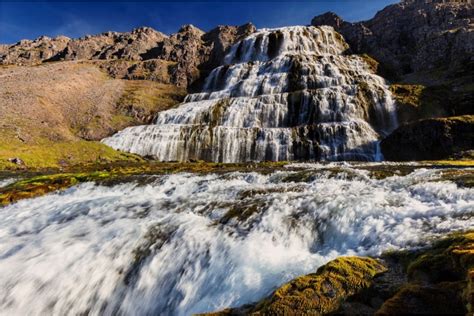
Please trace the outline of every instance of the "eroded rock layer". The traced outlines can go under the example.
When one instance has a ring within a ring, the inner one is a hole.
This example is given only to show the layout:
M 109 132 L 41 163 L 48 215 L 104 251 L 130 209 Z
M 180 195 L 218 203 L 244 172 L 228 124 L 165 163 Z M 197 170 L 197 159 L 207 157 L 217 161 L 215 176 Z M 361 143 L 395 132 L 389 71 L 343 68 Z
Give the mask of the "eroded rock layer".
M 211 161 L 228 162 L 309 159 L 340 160 L 380 160 L 379 137 L 386 134 L 395 128 L 397 123 L 392 99 L 383 79 L 371 72 L 370 67 L 360 56 L 344 54 L 348 48 L 342 36 L 329 27 L 304 27 L 298 26 L 275 29 L 265 29 L 251 35 L 234 45 L 225 59 L 224 65 L 214 69 L 207 79 L 202 93 L 188 95 L 184 103 L 178 107 L 158 114 L 155 124 L 128 128 L 103 141 L 114 148 L 156 158 L 165 161 L 202 159 Z

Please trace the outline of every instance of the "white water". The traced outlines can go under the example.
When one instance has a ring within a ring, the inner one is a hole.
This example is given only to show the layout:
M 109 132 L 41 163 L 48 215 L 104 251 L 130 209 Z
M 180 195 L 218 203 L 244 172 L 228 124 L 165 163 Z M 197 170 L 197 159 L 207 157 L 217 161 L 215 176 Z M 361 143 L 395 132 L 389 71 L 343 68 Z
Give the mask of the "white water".
M 7 178 L 3 179 L 0 179 L 0 188 L 8 186 L 9 184 L 13 183 L 18 180 L 14 178 Z
M 299 26 L 276 29 L 265 29 L 253 34 L 233 46 L 226 60 L 226 64 L 213 70 L 207 79 L 203 92 L 187 96 L 184 103 L 176 108 L 159 113 L 154 125 L 130 127 L 102 141 L 116 149 L 154 157 L 163 161 L 199 159 L 223 162 L 310 159 L 337 160 L 381 160 L 378 144 L 379 138 L 393 130 L 397 125 L 394 103 L 383 79 L 370 71 L 362 57 L 344 54 L 348 47 L 340 35 L 329 27 L 303 27 Z
M 111 187 L 97 186 L 91 183 L 79 185 L 64 192 L 24 201 L 0 209 L 0 315 L 74 315 L 86 313 L 93 315 L 183 315 L 214 310 L 256 301 L 269 294 L 274 288 L 298 275 L 314 271 L 320 265 L 337 256 L 349 254 L 376 255 L 385 250 L 416 246 L 435 235 L 474 227 L 474 189 L 460 188 L 449 182 L 434 182 L 443 170 L 420 169 L 405 177 L 391 177 L 384 180 L 370 179 L 366 171 L 356 170 L 343 164 L 348 176 L 329 177 L 329 172 L 321 171 L 322 165 L 305 164 L 306 181 L 288 182 L 288 177 L 296 173 L 292 168 L 267 175 L 255 173 L 231 173 L 216 175 L 177 174 L 155 177 L 151 183 L 144 185 L 129 183 Z M 256 206 L 257 212 L 246 220 L 223 220 L 224 213 L 237 205 L 244 209 Z M 133 264 L 136 248 L 150 251 L 140 264 Z

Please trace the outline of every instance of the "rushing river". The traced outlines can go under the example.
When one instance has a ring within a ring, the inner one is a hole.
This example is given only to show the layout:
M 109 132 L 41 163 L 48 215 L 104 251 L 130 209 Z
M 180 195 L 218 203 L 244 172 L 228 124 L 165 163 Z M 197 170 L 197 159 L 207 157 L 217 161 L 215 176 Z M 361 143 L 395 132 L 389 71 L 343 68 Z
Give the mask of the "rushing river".
M 458 187 L 455 183 L 437 180 L 443 169 L 418 169 L 406 176 L 394 176 L 379 180 L 369 177 L 369 172 L 338 164 L 339 173 L 321 171 L 322 165 L 308 164 L 267 174 L 239 172 L 201 175 L 187 173 L 142 177 L 144 181 L 107 186 L 85 183 L 62 192 L 20 202 L 0 209 L 0 313 L 6 315 L 77 315 L 81 314 L 104 315 L 185 315 L 253 302 L 267 295 L 279 285 L 299 275 L 311 272 L 329 260 L 345 254 L 377 255 L 386 250 L 416 247 L 432 236 L 474 227 L 474 189 Z

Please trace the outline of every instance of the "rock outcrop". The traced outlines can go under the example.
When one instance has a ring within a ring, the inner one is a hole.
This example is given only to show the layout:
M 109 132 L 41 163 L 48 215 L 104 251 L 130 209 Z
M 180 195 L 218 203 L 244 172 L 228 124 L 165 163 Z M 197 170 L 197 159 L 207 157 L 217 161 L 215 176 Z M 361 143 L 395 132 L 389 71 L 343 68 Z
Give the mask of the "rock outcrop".
M 463 116 L 422 120 L 407 124 L 401 126 L 385 139 L 381 143 L 382 152 L 386 160 L 403 161 L 444 159 L 464 151 L 472 150 L 474 147 L 474 115 L 467 115 Z
M 184 26 L 176 33 L 168 36 L 149 27 L 142 27 L 126 33 L 108 32 L 92 36 L 88 35 L 77 39 L 72 39 L 62 36 L 51 38 L 43 36 L 35 40 L 24 40 L 12 45 L 0 45 L 0 65 L 32 65 L 54 61 L 93 60 L 101 61 L 102 68 L 108 71 L 110 75 L 116 78 L 133 79 L 143 79 L 175 84 L 182 87 L 187 87 L 198 80 L 201 76 L 201 71 L 206 75 L 213 68 L 218 66 L 230 45 L 255 31 L 255 27 L 251 23 L 240 26 L 220 26 L 207 33 L 191 25 Z
M 353 51 L 359 53 L 368 53 L 385 66 L 386 75 L 399 76 L 404 74 L 446 66 L 455 67 L 463 64 L 472 58 L 474 51 L 474 7 L 470 1 L 412 0 L 406 0 L 386 7 L 377 13 L 372 19 L 362 22 L 352 23 L 345 21 L 335 14 L 331 12 L 313 18 L 311 24 L 316 26 L 323 25 L 330 25 L 343 35 Z

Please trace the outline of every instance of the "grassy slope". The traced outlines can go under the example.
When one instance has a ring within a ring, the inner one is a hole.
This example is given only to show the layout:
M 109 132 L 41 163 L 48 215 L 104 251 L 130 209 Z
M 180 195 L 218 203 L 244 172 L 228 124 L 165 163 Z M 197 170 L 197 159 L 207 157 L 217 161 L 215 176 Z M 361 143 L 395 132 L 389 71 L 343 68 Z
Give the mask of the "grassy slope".
M 149 123 L 155 112 L 166 109 L 178 103 L 184 95 L 185 91 L 174 86 L 141 80 L 134 81 L 114 79 L 110 78 L 96 66 L 88 63 L 66 62 L 60 62 L 31 67 L 0 67 L 0 157 L 0 169 L 31 168 L 54 168 L 77 164 L 125 160 L 138 160 L 137 156 L 119 153 L 96 141 L 128 126 Z M 18 166 L 7 160 L 15 157 L 19 158 L 25 162 L 25 166 Z

